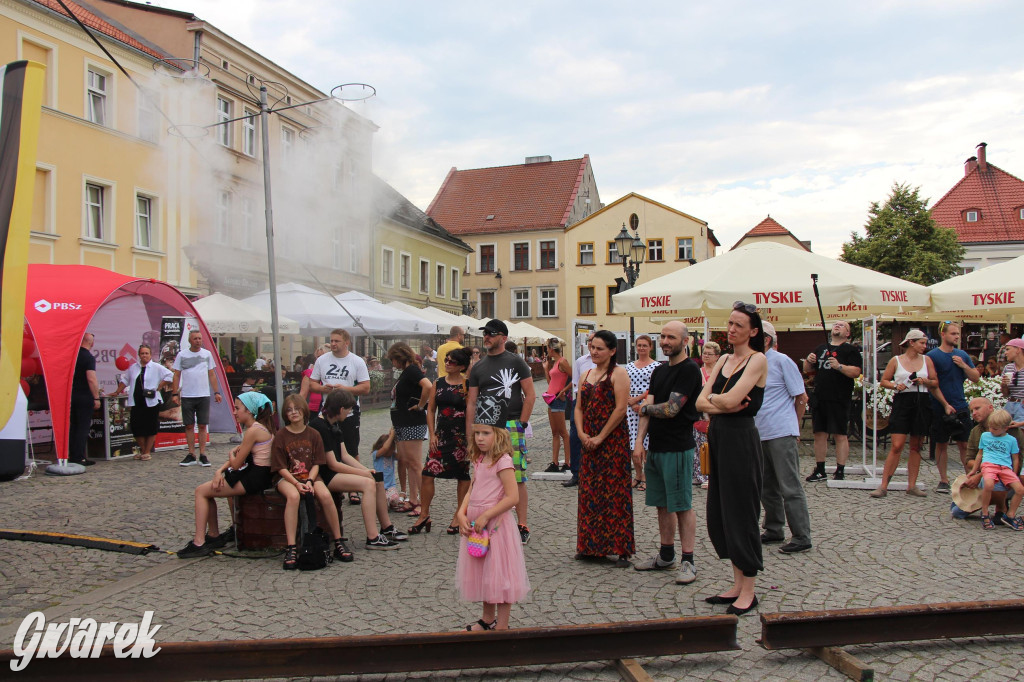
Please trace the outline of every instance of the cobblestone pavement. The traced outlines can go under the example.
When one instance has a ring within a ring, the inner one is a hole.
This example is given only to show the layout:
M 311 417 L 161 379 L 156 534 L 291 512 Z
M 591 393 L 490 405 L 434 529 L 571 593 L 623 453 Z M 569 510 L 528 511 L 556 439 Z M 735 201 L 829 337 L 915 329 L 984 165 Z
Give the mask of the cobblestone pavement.
M 0 648 L 10 647 L 21 619 L 33 610 L 44 610 L 49 620 L 73 617 L 137 621 L 144 610 L 154 610 L 160 641 L 355 635 L 450 630 L 479 617 L 479 605 L 459 602 L 453 585 L 457 539 L 443 534 L 454 508 L 454 485 L 440 480 L 433 509 L 434 533 L 412 537 L 399 552 L 368 552 L 356 541 L 356 561 L 315 572 L 283 572 L 279 558 L 246 559 L 223 556 L 184 561 L 163 552 L 142 556 L 30 542 L 0 541 Z M 1020 573 L 1024 536 L 1004 527 L 983 533 L 977 520 L 951 521 L 948 496 L 931 492 L 938 480 L 935 467 L 924 465 L 921 478 L 929 496 L 919 500 L 894 491 L 885 500 L 868 499 L 867 491 L 828 489 L 825 484 L 807 484 L 813 529 L 814 550 L 788 557 L 767 546 L 764 573 L 757 579 L 762 612 L 805 610 L 1024 597 Z M 696 489 L 698 581 L 690 586 L 675 586 L 672 575 L 574 563 L 576 492 L 550 480 L 529 482 L 532 539 L 525 552 L 533 590 L 530 600 L 512 609 L 513 626 L 592 623 L 721 613 L 702 599 L 729 586 L 730 565 L 715 558 L 703 524 L 705 493 Z M 210 478 L 211 469 L 178 467 L 181 451 L 158 453 L 151 462 L 101 462 L 81 476 L 62 478 L 36 475 L 27 480 L 0 484 L 0 513 L 7 528 L 87 534 L 156 544 L 166 550 L 178 550 L 192 537 L 194 487 Z M 1017 678 L 1021 638 L 981 638 L 974 640 L 848 647 L 883 679 Z M 841 675 L 817 659 L 798 651 L 768 652 L 755 644 L 761 628 L 756 613 L 739 620 L 740 651 L 640 661 L 656 680 L 843 679 Z M 387 680 L 429 678 L 556 680 L 614 680 L 619 676 L 606 661 L 574 665 L 387 676 Z M 531 449 L 532 471 L 541 471 L 550 459 L 550 435 L 542 402 L 538 401 Z M 643 558 L 658 548 L 655 514 L 638 500 L 635 525 L 638 551 Z M 389 427 L 388 412 L 377 409 L 363 414 L 363 462 L 373 439 Z M 344 503 L 344 525 L 352 539 L 361 539 L 359 510 Z M 228 437 L 217 436 L 209 454 L 215 464 L 225 461 Z M 804 473 L 813 468 L 810 448 L 801 445 Z M 412 525 L 405 516 L 394 518 L 400 527 Z M 218 507 L 223 525 L 228 510 Z M 858 444 L 850 462 L 859 462 Z

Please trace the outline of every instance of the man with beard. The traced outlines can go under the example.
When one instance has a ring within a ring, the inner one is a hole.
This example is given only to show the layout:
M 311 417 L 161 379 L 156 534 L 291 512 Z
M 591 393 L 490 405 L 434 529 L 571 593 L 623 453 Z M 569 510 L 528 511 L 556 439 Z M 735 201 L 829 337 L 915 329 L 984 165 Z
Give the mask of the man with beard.
M 693 425 L 699 418 L 695 405 L 702 388 L 701 374 L 697 366 L 687 360 L 684 351 L 689 337 L 687 327 L 682 322 L 672 321 L 662 327 L 659 346 L 669 361 L 658 366 L 652 373 L 647 397 L 642 405 L 634 451 L 634 461 L 639 461 L 644 468 L 647 484 L 645 504 L 657 508 L 660 542 L 660 551 L 648 560 L 635 565 L 635 570 L 669 570 L 675 566 L 674 538 L 678 524 L 682 558 L 676 584 L 689 584 L 697 580 L 694 559 L 696 516 L 692 506 L 692 475 L 695 452 Z M 649 452 L 644 450 L 644 440 L 649 434 Z
M 814 400 L 812 412 L 816 468 L 805 480 L 809 482 L 826 481 L 825 465 L 829 435 L 834 439 L 837 463 L 834 480 L 845 479 L 845 467 L 849 454 L 848 425 L 854 381 L 862 373 L 862 355 L 849 341 L 852 329 L 847 321 L 838 320 L 832 326 L 830 341 L 821 345 L 804 360 L 804 373 L 815 373 L 814 386 Z
M 967 439 L 972 426 L 970 414 L 964 392 L 964 382 L 966 378 L 976 384 L 980 379 L 980 371 L 975 368 L 969 354 L 958 348 L 961 334 L 960 325 L 954 322 L 947 322 L 940 325 L 941 344 L 926 354 L 934 363 L 939 383 L 939 389 L 948 404 L 945 408 L 936 398 L 931 397 L 933 414 L 931 438 L 935 444 L 936 463 L 940 479 L 936 492 L 950 492 L 947 470 L 948 444 L 951 439 L 956 440 L 961 462 L 966 472 L 967 458 Z

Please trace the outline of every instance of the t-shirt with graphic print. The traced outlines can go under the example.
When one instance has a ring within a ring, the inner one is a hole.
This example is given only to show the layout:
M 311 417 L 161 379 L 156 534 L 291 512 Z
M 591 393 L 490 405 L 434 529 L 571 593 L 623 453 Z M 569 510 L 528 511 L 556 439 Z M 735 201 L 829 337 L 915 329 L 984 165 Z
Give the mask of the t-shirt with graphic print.
M 1019 446 L 1016 439 L 1006 434 L 997 437 L 990 432 L 986 432 L 981 435 L 978 448 L 983 452 L 982 462 L 1012 468 L 1013 462 L 1012 455 L 1019 452 Z
M 321 436 L 315 429 L 306 426 L 302 432 L 297 434 L 290 431 L 286 428 L 281 428 L 274 437 L 272 448 L 272 469 L 275 473 L 285 468 L 299 481 L 308 480 L 310 471 L 314 465 L 322 466 L 326 465 L 326 457 Z
M 478 387 L 475 414 L 475 423 L 502 426 L 509 420 L 519 420 L 523 405 L 521 382 L 526 379 L 532 379 L 531 371 L 525 360 L 517 355 L 507 351 L 497 356 L 487 355 L 475 364 L 471 371 L 467 381 L 468 387 Z
M 180 372 L 180 380 L 179 389 L 181 397 L 189 398 L 210 397 L 210 390 L 209 371 L 215 369 L 215 363 L 212 353 L 203 347 L 196 353 L 187 348 L 179 352 L 174 360 L 173 369 Z
M 349 388 L 353 387 L 362 382 L 371 380 L 364 359 L 350 351 L 345 357 L 339 358 L 330 353 L 323 354 L 315 361 L 310 378 L 326 386 Z M 349 419 L 355 414 L 354 410 Z M 357 408 L 359 402 L 357 397 Z

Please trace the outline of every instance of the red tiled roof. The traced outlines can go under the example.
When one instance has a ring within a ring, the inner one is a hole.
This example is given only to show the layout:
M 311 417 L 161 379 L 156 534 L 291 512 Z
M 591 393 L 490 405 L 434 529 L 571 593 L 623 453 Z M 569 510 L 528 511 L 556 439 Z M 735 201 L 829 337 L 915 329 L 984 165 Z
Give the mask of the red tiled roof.
M 749 231 L 734 244 L 732 248 L 734 249 L 748 237 L 775 236 L 789 236 L 804 248 L 810 251 L 793 233 L 769 216 L 768 216 Z
M 64 0 L 66 4 L 82 23 L 91 29 L 106 36 L 159 59 L 163 59 L 170 56 L 145 44 L 133 36 L 92 12 L 73 0 Z M 63 16 L 69 16 L 56 0 L 32 0 L 36 3 Z
M 460 170 L 452 168 L 427 210 L 427 214 L 454 234 L 477 234 L 565 227 L 589 161 L 589 156 L 584 154 L 584 158 L 478 169 Z
M 985 170 L 978 166 L 972 169 L 931 208 L 932 218 L 943 227 L 955 229 L 959 243 L 1024 241 L 1024 221 L 1019 214 L 1024 206 L 1024 181 L 987 162 Z M 979 221 L 970 223 L 966 222 L 966 213 L 968 209 L 980 210 Z

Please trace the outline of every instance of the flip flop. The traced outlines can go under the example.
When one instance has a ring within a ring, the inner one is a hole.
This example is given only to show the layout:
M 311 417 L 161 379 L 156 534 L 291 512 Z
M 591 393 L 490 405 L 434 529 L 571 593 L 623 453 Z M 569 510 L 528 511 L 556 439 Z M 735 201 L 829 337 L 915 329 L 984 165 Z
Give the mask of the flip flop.
M 142 454 L 137 457 L 136 459 L 143 461 L 148 461 L 152 459 L 152 458 L 151 454 L 145 453 L 147 454 Z

